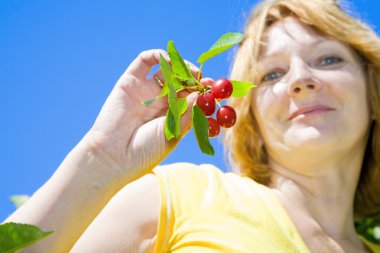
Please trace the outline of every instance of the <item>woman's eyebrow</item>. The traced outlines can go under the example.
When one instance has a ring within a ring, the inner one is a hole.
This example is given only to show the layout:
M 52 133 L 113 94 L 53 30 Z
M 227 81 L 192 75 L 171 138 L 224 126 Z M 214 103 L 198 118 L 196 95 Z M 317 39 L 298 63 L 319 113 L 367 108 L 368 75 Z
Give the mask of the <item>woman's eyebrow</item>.
M 258 61 L 257 66 L 259 69 L 262 68 L 268 63 L 274 60 L 276 60 L 287 54 L 287 47 L 278 46 L 275 50 L 273 50 L 259 58 Z M 323 47 L 328 46 L 340 46 L 344 48 L 344 46 L 342 45 L 337 41 L 329 39 L 319 39 L 309 44 L 313 49 L 317 49 L 323 46 Z
M 354 51 L 350 46 L 335 40 L 326 40 L 325 43 L 321 43 L 314 48 L 315 51 L 318 52 L 317 50 L 324 50 L 328 51 L 328 53 L 338 54 L 341 56 L 346 55 L 346 57 L 349 55 L 355 58 L 354 53 Z
M 283 55 L 288 51 L 289 47 L 290 46 L 285 46 L 281 45 L 276 47 L 272 50 L 270 50 L 267 54 L 266 52 L 262 59 L 271 58 L 277 58 Z M 315 40 L 309 44 L 310 47 L 315 48 L 321 45 L 322 44 L 332 42 L 334 43 L 336 41 L 327 39 L 321 38 Z

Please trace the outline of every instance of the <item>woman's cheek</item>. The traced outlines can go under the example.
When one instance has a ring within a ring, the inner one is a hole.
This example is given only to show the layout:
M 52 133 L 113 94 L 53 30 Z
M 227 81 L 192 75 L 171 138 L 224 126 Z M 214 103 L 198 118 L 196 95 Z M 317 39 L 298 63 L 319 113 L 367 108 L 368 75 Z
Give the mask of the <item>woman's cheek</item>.
M 255 103 L 253 105 L 253 110 L 255 114 L 256 119 L 260 122 L 262 119 L 262 115 L 265 115 L 266 112 L 268 108 L 267 108 L 268 106 L 266 101 L 264 92 L 260 91 L 259 90 L 256 94 L 255 99 L 254 98 Z
M 266 114 L 272 111 L 278 110 L 278 107 L 282 107 L 286 105 L 285 100 L 286 100 L 284 92 L 283 87 L 280 87 L 280 85 L 275 85 L 271 86 L 267 86 L 258 91 L 256 99 L 257 103 L 256 103 L 259 108 L 264 110 Z

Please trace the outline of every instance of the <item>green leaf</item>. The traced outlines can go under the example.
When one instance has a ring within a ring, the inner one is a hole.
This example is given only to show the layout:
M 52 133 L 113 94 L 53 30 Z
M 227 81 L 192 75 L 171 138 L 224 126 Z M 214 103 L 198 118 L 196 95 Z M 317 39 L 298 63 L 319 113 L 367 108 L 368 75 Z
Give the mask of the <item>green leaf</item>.
M 174 41 L 169 41 L 167 45 L 167 48 L 173 71 L 180 79 L 185 80 L 192 79 L 194 78 L 190 70 L 188 65 L 187 65 L 174 45 Z
M 16 223 L 11 222 L 9 223 L 5 223 L 0 225 L 0 252 L 9 253 L 13 253 L 38 241 L 53 233 L 53 231 L 48 231 L 46 232 L 33 225 Z
M 143 101 L 141 102 L 144 106 L 148 106 L 150 105 L 157 100 L 160 99 L 168 94 L 168 89 L 169 91 L 168 85 L 164 85 L 164 86 L 161 91 L 160 95 L 150 100 Z M 173 82 L 176 83 L 178 82 Z M 182 86 L 181 87 L 182 89 Z
M 160 53 L 160 59 L 159 63 L 163 76 L 165 80 L 164 85 L 163 87 L 160 95 L 161 97 L 166 95 L 167 93 L 168 95 L 168 85 L 171 84 L 174 86 L 175 90 L 177 90 L 183 88 L 183 87 L 178 79 L 176 78 L 172 68 L 170 65 L 162 55 Z
M 170 141 L 171 139 L 175 138 L 175 129 L 176 125 L 175 118 L 171 110 L 167 110 L 167 112 L 165 120 L 165 127 L 164 125 L 166 140 Z
M 177 99 L 177 105 L 178 111 L 176 115 L 174 115 L 173 111 L 169 109 L 167 112 L 166 116 L 165 125 L 165 134 L 166 138 L 168 141 L 176 137 L 177 139 L 180 135 L 180 121 L 181 117 L 186 111 L 188 106 L 185 98 L 181 98 Z
M 16 208 L 18 208 L 26 202 L 30 197 L 29 195 L 14 195 L 10 196 L 10 199 Z
M 141 103 L 145 106 L 149 106 L 150 105 L 157 100 L 161 98 L 161 96 L 158 96 L 150 100 L 142 101 Z
M 173 86 L 174 75 L 171 67 L 169 64 L 161 54 L 160 56 L 160 62 L 159 62 L 161 69 L 163 75 L 165 80 L 164 87 L 163 86 L 164 93 L 168 94 L 169 109 L 167 111 L 165 122 L 165 134 L 166 138 L 168 141 L 175 137 L 176 135 L 176 126 L 175 115 L 172 111 L 177 109 L 176 102 L 176 94 L 175 90 Z
M 373 243 L 380 245 L 380 213 L 376 214 L 376 215 L 364 218 L 358 221 L 355 221 L 355 227 L 357 234 L 361 235 L 362 236 L 367 240 Z
M 201 54 L 197 61 L 200 63 L 204 63 L 205 62 L 211 58 L 227 50 L 236 44 L 242 41 L 242 40 L 244 36 L 240 33 L 231 33 L 231 32 L 225 34 L 219 38 L 215 44 L 213 44 L 209 50 Z
M 175 137 L 178 138 L 180 135 L 180 111 L 178 107 L 178 101 L 176 91 L 173 82 L 176 82 L 177 79 L 171 74 L 171 78 L 169 82 L 167 82 L 168 88 L 168 100 L 169 108 L 167 114 L 167 116 L 165 122 L 165 132 L 167 140 L 170 140 Z
M 230 95 L 233 97 L 241 97 L 245 96 L 249 92 L 251 88 L 255 87 L 256 86 L 252 83 L 248 82 L 243 82 L 234 80 L 230 80 L 233 86 L 233 93 Z
M 180 112 L 178 106 L 178 100 L 177 96 L 176 91 L 172 83 L 169 83 L 168 101 L 169 105 L 169 109 L 172 113 L 174 118 L 175 123 L 175 127 L 174 132 L 175 137 L 179 137 L 179 128 L 176 126 L 179 126 L 178 118 L 180 118 Z
M 163 76 L 165 80 L 163 89 L 162 89 L 161 93 L 168 93 L 168 84 L 172 82 L 173 77 L 173 73 L 172 69 L 170 65 L 162 55 L 160 53 L 160 58 L 159 63 Z
M 214 154 L 214 150 L 210 142 L 209 143 L 208 132 L 208 121 L 203 111 L 196 105 L 194 105 L 192 109 L 192 120 L 194 131 L 198 145 L 203 153 L 213 156 Z
M 179 111 L 181 116 L 185 113 L 188 107 L 187 103 L 186 98 L 180 98 L 176 101 L 178 101 L 178 105 Z
M 180 135 L 180 120 L 182 111 L 184 106 L 182 101 L 177 98 L 176 92 L 183 87 L 179 79 L 175 75 L 171 67 L 162 55 L 160 55 L 160 65 L 163 75 L 165 79 L 165 83 L 163 89 L 164 91 L 160 95 L 168 93 L 168 100 L 169 108 L 166 115 L 165 124 L 165 136 L 168 141 L 174 138 L 178 138 Z

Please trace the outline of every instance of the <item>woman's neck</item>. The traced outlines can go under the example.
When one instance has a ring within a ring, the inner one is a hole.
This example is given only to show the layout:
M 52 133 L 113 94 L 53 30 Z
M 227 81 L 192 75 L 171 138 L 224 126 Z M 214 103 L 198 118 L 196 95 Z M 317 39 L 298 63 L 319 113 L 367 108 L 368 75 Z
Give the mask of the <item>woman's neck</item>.
M 353 203 L 362 163 L 363 153 L 356 153 L 352 152 L 340 157 L 336 156 L 329 159 L 314 160 L 318 162 L 303 161 L 292 159 L 279 163 L 270 158 L 269 165 L 273 171 L 271 187 L 282 200 L 286 202 L 289 207 L 300 212 L 315 221 L 327 235 L 337 240 L 349 239 L 353 240 L 357 238 L 353 224 Z

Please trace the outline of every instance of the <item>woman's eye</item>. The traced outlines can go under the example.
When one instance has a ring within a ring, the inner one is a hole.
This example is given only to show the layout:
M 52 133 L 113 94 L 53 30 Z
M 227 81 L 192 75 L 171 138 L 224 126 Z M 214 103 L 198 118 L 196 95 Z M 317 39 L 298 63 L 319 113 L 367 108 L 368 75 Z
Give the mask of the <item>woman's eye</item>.
M 338 63 L 342 61 L 342 59 L 338 57 L 334 56 L 327 56 L 329 57 L 325 57 L 321 59 L 320 64 L 322 66 L 324 66 Z
M 270 72 L 263 77 L 263 81 L 272 81 L 277 79 L 281 77 L 282 75 L 282 73 L 277 71 L 274 71 Z

